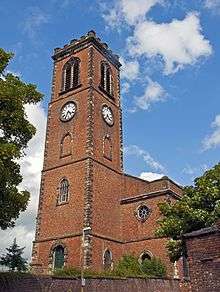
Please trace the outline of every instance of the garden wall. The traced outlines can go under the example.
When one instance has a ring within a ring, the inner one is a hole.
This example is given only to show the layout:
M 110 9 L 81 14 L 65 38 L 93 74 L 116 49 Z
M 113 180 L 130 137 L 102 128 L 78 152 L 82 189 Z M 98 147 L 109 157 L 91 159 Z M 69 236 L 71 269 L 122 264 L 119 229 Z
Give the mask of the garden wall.
M 62 278 L 45 276 L 39 276 L 27 275 L 18 276 L 2 273 L 0 276 L 0 291 L 3 292 L 52 292 L 75 292 L 80 291 L 81 285 L 81 279 L 66 278 Z M 179 280 L 167 279 L 147 279 L 137 278 L 117 279 L 95 278 L 90 279 L 86 279 L 86 285 L 83 292 L 136 292 L 134 291 L 143 292 L 162 292 L 180 292 L 179 284 Z

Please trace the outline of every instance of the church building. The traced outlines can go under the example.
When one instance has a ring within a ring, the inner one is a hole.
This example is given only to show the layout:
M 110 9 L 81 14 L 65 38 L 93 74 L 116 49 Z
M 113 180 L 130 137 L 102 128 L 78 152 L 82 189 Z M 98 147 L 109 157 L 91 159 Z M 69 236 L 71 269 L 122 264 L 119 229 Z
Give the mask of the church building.
M 125 254 L 133 254 L 139 257 L 140 261 L 154 257 L 159 257 L 167 267 L 168 275 L 174 275 L 174 268 L 167 255 L 166 238 L 156 238 L 155 232 L 160 215 L 158 203 L 166 200 L 171 201 L 178 199 L 181 195 L 182 191 L 181 187 L 167 177 L 149 182 L 123 172 L 123 150 L 122 117 L 120 94 L 120 66 L 119 57 L 110 50 L 107 44 L 102 42 L 96 35 L 94 31 L 90 31 L 79 39 L 74 39 L 62 48 L 55 48 L 53 58 L 54 62 L 51 100 L 49 104 L 45 149 L 38 209 L 35 240 L 33 244 L 32 261 L 32 270 L 36 273 L 50 273 L 53 269 L 65 267 L 81 267 L 96 270 L 111 269 L 118 260 Z

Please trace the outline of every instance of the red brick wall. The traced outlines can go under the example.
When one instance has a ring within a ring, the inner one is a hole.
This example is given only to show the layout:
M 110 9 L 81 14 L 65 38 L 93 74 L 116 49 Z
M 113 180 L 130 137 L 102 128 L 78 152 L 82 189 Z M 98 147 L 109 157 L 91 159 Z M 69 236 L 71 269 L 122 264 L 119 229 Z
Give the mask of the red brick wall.
M 119 279 L 105 279 L 96 278 L 92 279 L 86 279 L 86 285 L 84 288 L 84 292 L 132 292 L 136 291 L 165 292 L 180 292 L 179 284 L 179 280 L 163 279 L 141 279 L 137 278 Z M 80 279 L 72 279 L 53 277 L 35 277 L 28 275 L 29 276 L 24 275 L 17 279 L 14 277 L 8 275 L 8 277 L 4 276 L 4 281 L 0 276 L 0 291 L 21 292 L 35 292 L 54 291 L 58 292 L 69 291 L 78 292 L 81 288 L 81 283 Z
M 192 289 L 192 291 L 200 291 L 209 292 L 220 291 L 220 235 L 218 230 L 218 232 L 195 237 L 187 238 L 186 242 L 187 246 L 187 250 L 189 263 L 190 274 L 190 278 Z

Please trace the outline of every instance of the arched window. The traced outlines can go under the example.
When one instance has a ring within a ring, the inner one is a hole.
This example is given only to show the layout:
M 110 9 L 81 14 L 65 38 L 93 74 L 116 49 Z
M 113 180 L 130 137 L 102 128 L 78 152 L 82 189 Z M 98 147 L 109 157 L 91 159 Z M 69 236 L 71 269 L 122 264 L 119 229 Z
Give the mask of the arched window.
M 110 250 L 108 249 L 106 249 L 103 255 L 103 261 L 104 269 L 107 270 L 111 269 L 112 267 L 112 254 Z
M 111 139 L 109 135 L 105 135 L 107 136 L 104 136 L 103 141 L 103 156 L 108 159 L 111 160 L 112 160 L 112 143 Z
M 142 252 L 139 258 L 139 262 L 140 264 L 147 260 L 151 260 L 153 256 L 151 252 L 147 251 L 143 251 L 145 252 Z
M 68 133 L 62 138 L 61 142 L 60 157 L 64 157 L 68 156 L 72 154 L 72 143 L 71 143 L 72 141 L 70 133 Z
M 53 269 L 59 269 L 63 268 L 64 264 L 64 250 L 63 246 L 59 245 L 55 247 L 53 251 Z
M 67 179 L 65 178 L 60 182 L 59 191 L 58 200 L 58 204 L 67 202 L 69 198 L 69 183 Z
M 80 84 L 79 77 L 80 73 L 79 66 L 80 60 L 77 58 L 72 58 L 64 65 L 63 70 L 63 78 L 62 87 L 62 91 L 67 91 L 75 88 Z
M 101 75 L 100 88 L 110 95 L 113 96 L 113 85 L 112 74 L 110 66 L 107 63 L 103 62 L 101 64 Z

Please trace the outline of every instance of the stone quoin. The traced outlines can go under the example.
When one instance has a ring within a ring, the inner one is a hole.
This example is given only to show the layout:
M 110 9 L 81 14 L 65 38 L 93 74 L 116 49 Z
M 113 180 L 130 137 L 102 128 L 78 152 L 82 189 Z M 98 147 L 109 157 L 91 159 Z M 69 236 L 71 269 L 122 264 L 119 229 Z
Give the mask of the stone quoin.
M 160 214 L 157 204 L 165 200 L 176 200 L 181 196 L 182 188 L 166 176 L 151 182 L 123 173 L 123 153 L 122 114 L 120 96 L 120 65 L 119 58 L 96 36 L 95 31 L 91 31 L 77 40 L 73 40 L 62 48 L 55 48 L 53 57 L 54 63 L 52 83 L 52 95 L 49 105 L 44 160 L 41 182 L 35 239 L 33 243 L 32 262 L 32 270 L 36 273 L 49 273 L 55 268 L 74 266 L 99 270 L 110 268 L 125 254 L 134 254 L 142 259 L 154 256 L 160 257 L 167 267 L 168 275 L 173 276 L 175 270 L 167 255 L 165 238 L 155 238 L 155 231 Z

